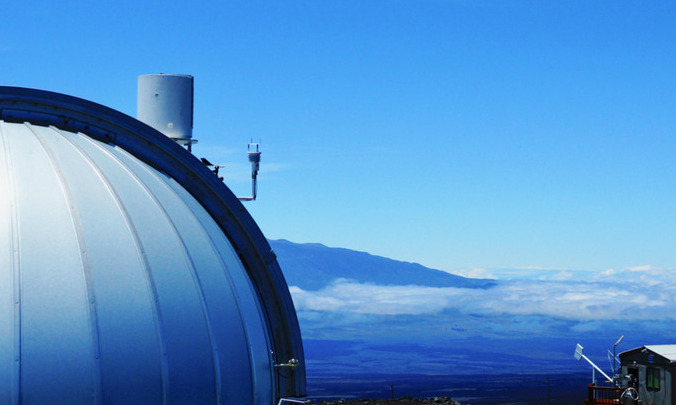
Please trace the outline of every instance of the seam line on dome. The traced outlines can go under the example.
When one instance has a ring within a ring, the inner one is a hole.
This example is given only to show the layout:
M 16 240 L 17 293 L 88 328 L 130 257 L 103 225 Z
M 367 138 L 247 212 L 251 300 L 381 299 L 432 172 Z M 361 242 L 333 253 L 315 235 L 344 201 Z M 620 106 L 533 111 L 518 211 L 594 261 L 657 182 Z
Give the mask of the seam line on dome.
M 248 325 L 245 320 L 245 316 L 241 308 L 240 299 L 235 299 L 235 304 L 239 316 L 240 324 L 242 328 L 249 353 L 247 359 L 249 362 L 250 377 L 252 382 L 252 388 L 251 392 L 252 398 L 256 398 L 257 386 L 256 382 L 257 380 L 255 370 L 255 363 L 252 358 L 251 351 L 252 351 L 251 338 Z M 214 239 L 211 234 L 202 227 L 202 233 L 209 242 L 211 249 L 217 258 L 220 269 L 223 273 L 230 289 L 236 298 L 240 297 L 234 281 L 228 270 L 229 268 L 224 261 Z M 198 223 L 203 224 L 182 196 L 178 195 L 181 203 L 185 206 L 193 217 Z M 263 327 L 267 327 L 267 320 L 260 319 Z M 241 259 L 238 255 L 234 254 L 234 258 L 241 263 Z M 252 292 L 252 297 L 255 302 L 259 298 Z M 174 190 L 165 182 L 163 182 L 164 186 L 171 190 Z M 249 276 L 243 268 L 247 282 Z M 223 236 L 224 240 L 230 243 L 224 233 Z M 218 230 L 222 232 L 218 225 L 214 223 Z M 265 336 L 267 345 L 267 336 Z M 185 193 L 190 195 L 186 190 Z M 179 187 L 180 183 L 176 183 Z
M 189 269 L 189 274 L 194 284 L 200 303 L 200 308 L 209 339 L 212 355 L 211 361 L 215 379 L 215 387 L 216 397 L 220 402 L 222 390 L 218 366 L 220 362 L 219 352 L 211 325 L 209 321 L 208 308 L 201 281 L 197 273 L 193 259 L 188 250 L 186 243 L 177 228 L 164 206 L 146 184 L 127 163 L 122 160 L 114 153 L 104 150 L 104 152 L 118 163 L 135 181 L 145 192 L 161 213 L 164 220 L 169 226 L 182 248 L 181 254 L 186 262 Z M 115 152 L 126 152 L 120 148 L 116 148 Z M 153 177 L 157 177 L 153 172 L 147 171 Z M 143 169 L 147 170 L 145 166 L 139 165 Z
M 13 167 L 11 163 L 11 157 L 8 141 L 4 135 L 5 131 L 5 122 L 0 120 L 0 147 L 5 158 L 5 170 L 7 182 L 8 197 L 10 206 L 9 212 L 11 217 L 9 220 L 10 227 L 9 231 L 11 253 L 12 257 L 10 261 L 12 285 L 13 317 L 12 325 L 13 333 L 12 354 L 13 362 L 12 368 L 14 374 L 12 379 L 10 392 L 12 404 L 18 405 L 21 401 L 21 340 L 22 336 L 21 323 L 21 276 L 20 243 L 18 221 L 18 209 L 16 203 L 16 192 L 13 174 Z
M 273 331 L 273 326 L 269 319 L 264 303 L 264 294 L 257 289 L 250 273 L 244 264 L 245 260 L 242 256 L 242 252 L 237 249 L 235 244 L 229 239 L 226 231 L 217 224 L 216 225 L 223 234 L 224 237 L 232 247 L 238 262 L 240 263 L 245 276 L 250 283 L 247 287 L 255 298 L 256 310 L 263 323 L 262 327 L 268 331 L 264 336 L 266 348 L 265 358 L 271 365 L 275 363 L 275 356 L 278 354 L 271 348 L 275 346 L 274 341 L 276 337 Z M 252 355 L 251 335 L 250 328 L 244 325 L 244 330 L 249 351 L 250 375 L 252 383 L 252 395 L 255 403 L 258 396 L 259 377 L 255 369 L 256 362 Z M 279 375 L 271 366 L 269 383 L 271 388 L 273 397 L 278 396 L 279 386 Z M 147 193 L 164 213 L 165 211 L 155 197 L 147 188 L 145 184 L 139 180 L 136 181 L 145 189 Z M 135 159 L 139 158 L 121 147 L 116 147 L 115 152 Z M 236 288 L 233 287 L 234 282 L 226 272 L 227 279 L 236 295 L 239 295 Z M 157 171 L 173 179 L 170 175 L 155 168 Z M 173 227 L 173 222 L 165 215 L 169 224 Z M 213 215 L 200 204 L 210 217 Z M 131 169 L 129 169 L 132 175 L 137 178 Z M 210 236 L 207 236 L 212 244 L 213 242 Z M 195 197 L 186 190 L 187 194 Z M 110 152 L 106 152 L 113 156 L 114 154 Z M 185 203 L 181 197 L 181 201 L 184 205 Z M 271 263 L 266 263 L 267 267 Z M 184 186 L 176 181 L 182 187 Z M 185 245 L 182 241 L 184 249 Z M 268 261 L 267 257 L 264 261 Z
M 188 215 L 190 215 L 196 223 L 200 224 L 200 231 L 209 244 L 209 246 L 215 257 L 219 265 L 219 269 L 222 273 L 234 297 L 239 298 L 239 294 L 234 282 L 228 271 L 228 267 L 224 261 L 218 248 L 211 234 L 206 231 L 202 222 L 195 213 L 193 209 L 177 191 L 168 184 L 168 181 L 160 178 L 159 184 L 168 191 L 176 196 L 180 204 L 187 209 Z M 249 328 L 245 321 L 245 317 L 238 299 L 234 299 L 234 304 L 239 315 L 239 322 L 242 329 L 249 354 L 246 359 L 249 361 L 249 370 L 252 383 L 252 399 L 256 397 L 257 390 L 256 383 L 255 363 L 252 358 L 251 353 L 252 346 Z M 217 345 L 214 340 L 214 347 L 216 351 L 217 358 L 216 371 L 219 378 L 220 372 L 218 365 L 221 361 L 221 356 Z M 142 165 L 142 169 L 149 173 L 150 175 L 154 175 L 148 167 Z M 201 289 L 202 282 L 199 278 L 199 275 L 195 272 L 196 277 Z M 252 297 L 254 301 L 258 298 L 252 290 Z M 132 156 L 127 152 L 123 150 L 119 150 L 120 153 Z M 267 326 L 267 321 L 261 319 L 264 328 Z M 244 268 L 241 268 L 247 279 L 249 277 Z M 241 263 L 241 259 L 235 254 L 236 259 Z M 266 352 L 269 345 L 266 337 Z M 223 231 L 214 223 L 219 232 Z M 223 235 L 224 240 L 230 243 L 228 239 Z M 200 204 L 195 201 L 200 208 L 204 209 Z M 219 394 L 219 403 L 223 401 Z M 187 195 L 191 196 L 188 192 L 183 189 Z M 219 383 L 219 390 L 222 389 L 220 382 Z M 183 188 L 176 181 L 177 186 Z M 173 222 L 168 216 L 169 221 Z
M 66 200 L 81 257 L 81 263 L 85 285 L 87 301 L 87 310 L 90 320 L 89 324 L 92 347 L 94 354 L 93 362 L 94 397 L 97 404 L 102 404 L 102 387 L 100 361 L 100 343 L 97 307 L 90 260 L 79 211 L 73 197 L 72 192 L 61 167 L 52 148 L 44 136 L 31 123 L 24 123 L 32 132 L 46 153 L 55 172 L 59 182 L 60 187 Z M 51 130 L 55 132 L 58 137 L 62 134 L 55 128 L 50 127 Z
M 163 324 L 163 317 L 159 302 L 158 294 L 156 285 L 146 253 L 145 248 L 141 240 L 135 225 L 126 206 L 112 184 L 109 178 L 83 149 L 82 147 L 72 140 L 67 132 L 62 132 L 64 136 L 82 155 L 96 172 L 113 198 L 124 220 L 126 226 L 130 233 L 137 252 L 139 253 L 139 258 L 143 271 L 152 299 L 151 305 L 159 347 L 160 368 L 162 375 L 162 403 L 166 405 L 169 401 L 169 377 L 167 357 L 166 339 Z M 82 135 L 82 139 L 95 147 L 106 155 L 110 156 L 110 153 L 100 146 L 96 140 L 92 139 L 85 134 L 79 133 L 77 135 Z M 61 131 L 57 127 L 56 130 Z
M 137 181 L 145 190 L 161 211 L 164 218 L 173 230 L 175 236 L 180 242 L 183 249 L 183 254 L 187 264 L 191 270 L 190 274 L 195 284 L 196 289 L 200 298 L 201 307 L 203 316 L 208 333 L 212 352 L 212 360 L 215 380 L 216 396 L 218 404 L 222 402 L 222 387 L 220 375 L 220 367 L 221 361 L 220 354 L 209 316 L 209 308 L 204 291 L 203 282 L 200 278 L 193 259 L 189 251 L 185 241 L 164 205 L 141 179 L 136 175 L 137 174 L 116 156 L 115 157 L 118 161 L 127 168 Z M 157 179 L 157 175 L 151 171 L 146 166 L 140 165 L 138 166 L 151 176 Z M 173 190 L 168 187 L 162 179 L 158 179 L 158 183 L 167 190 L 175 194 Z M 220 257 L 218 254 L 215 255 L 221 263 Z M 176 198 L 183 203 L 183 200 L 179 197 Z M 234 305 L 238 305 L 236 299 Z M 193 211 L 189 210 L 190 214 Z

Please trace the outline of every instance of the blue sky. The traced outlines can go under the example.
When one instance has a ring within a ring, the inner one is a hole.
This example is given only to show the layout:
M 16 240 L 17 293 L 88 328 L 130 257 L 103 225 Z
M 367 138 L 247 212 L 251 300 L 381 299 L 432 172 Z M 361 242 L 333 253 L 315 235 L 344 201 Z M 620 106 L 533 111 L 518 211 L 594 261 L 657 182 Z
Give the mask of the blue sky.
M 268 237 L 345 247 L 461 273 L 488 273 L 505 268 L 593 270 L 610 275 L 638 266 L 667 270 L 676 269 L 675 195 L 676 65 L 676 5 L 667 2 L 609 1 L 496 1 L 442 0 L 332 1 L 114 2 L 63 1 L 58 3 L 39 1 L 13 3 L 0 26 L 0 84 L 46 89 L 79 96 L 136 115 L 136 76 L 148 73 L 183 73 L 195 75 L 195 153 L 227 166 L 226 182 L 238 194 L 248 194 L 246 144 L 250 138 L 263 140 L 259 200 L 246 205 Z

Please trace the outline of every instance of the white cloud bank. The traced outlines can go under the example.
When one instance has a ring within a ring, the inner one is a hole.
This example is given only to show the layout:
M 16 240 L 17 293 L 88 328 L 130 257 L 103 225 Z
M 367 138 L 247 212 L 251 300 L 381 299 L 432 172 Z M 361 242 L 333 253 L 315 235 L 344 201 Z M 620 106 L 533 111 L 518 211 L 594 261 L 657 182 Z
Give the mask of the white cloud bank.
M 552 274 L 545 280 L 512 280 L 499 282 L 498 286 L 486 289 L 442 288 L 414 286 L 384 286 L 358 283 L 346 280 L 338 280 L 318 291 L 305 291 L 293 285 L 290 290 L 298 312 L 309 311 L 383 315 L 432 315 L 447 311 L 456 311 L 469 315 L 489 316 L 493 315 L 516 316 L 539 315 L 575 321 L 612 320 L 676 320 L 676 272 L 661 270 L 646 266 L 640 270 L 630 269 L 597 273 L 588 273 L 585 279 L 578 272 L 559 272 Z
M 340 279 L 319 291 L 305 291 L 295 286 L 289 287 L 297 311 L 309 310 L 316 311 L 337 311 L 364 314 L 393 315 L 415 315 L 429 313 L 437 313 L 451 306 L 451 301 L 461 298 L 469 290 L 454 288 L 440 288 L 413 286 L 380 286 L 368 284 L 361 284 Z

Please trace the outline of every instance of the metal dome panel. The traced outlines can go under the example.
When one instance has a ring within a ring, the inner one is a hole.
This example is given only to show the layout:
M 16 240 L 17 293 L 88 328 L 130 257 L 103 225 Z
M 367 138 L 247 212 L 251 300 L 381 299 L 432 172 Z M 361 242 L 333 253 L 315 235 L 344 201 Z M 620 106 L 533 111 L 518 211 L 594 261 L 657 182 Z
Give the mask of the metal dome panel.
M 226 188 L 215 193 L 200 184 L 212 182 L 210 171 L 178 170 L 165 162 L 176 157 L 152 151 L 158 145 L 117 128 L 135 126 L 155 137 L 154 131 L 126 116 L 113 120 L 99 118 L 113 111 L 78 99 L 66 98 L 96 119 L 83 120 L 77 113 L 65 114 L 63 107 L 52 114 L 39 112 L 40 106 L 10 113 L 0 99 L 0 155 L 0 385 L 0 403 L 196 403 L 271 404 L 283 395 L 304 393 L 304 369 L 294 370 L 281 377 L 273 363 L 303 357 L 295 314 L 289 314 L 290 297 L 274 257 L 261 260 L 269 254 L 246 214 L 227 214 L 233 209 L 217 201 L 231 199 Z M 159 141 L 160 148 L 174 148 Z M 41 91 L 28 95 L 45 97 Z M 118 145 L 130 141 L 131 148 Z M 186 177 L 198 185 L 186 184 Z
M 0 160 L 4 173 L 5 207 L 16 207 L 15 212 L 3 211 L 3 217 L 17 225 L 4 234 L 3 244 L 20 250 L 19 259 L 5 268 L 4 279 L 20 280 L 20 324 L 12 326 L 13 312 L 2 322 L 15 331 L 7 336 L 20 339 L 20 385 L 23 400 L 30 403 L 54 403 L 53 398 L 64 398 L 70 403 L 90 402 L 99 396 L 105 403 L 178 401 L 216 403 L 219 398 L 227 403 L 253 403 L 254 393 L 272 392 L 272 373 L 265 326 L 246 272 L 227 241 L 201 206 L 166 176 L 120 149 L 72 132 L 28 124 L 0 123 Z M 13 339 L 2 343 L 3 358 L 16 357 Z M 222 386 L 224 381 L 237 381 L 237 390 Z M 2 296 L 11 297 L 17 292 L 15 287 Z M 270 404 L 271 397 L 257 402 Z

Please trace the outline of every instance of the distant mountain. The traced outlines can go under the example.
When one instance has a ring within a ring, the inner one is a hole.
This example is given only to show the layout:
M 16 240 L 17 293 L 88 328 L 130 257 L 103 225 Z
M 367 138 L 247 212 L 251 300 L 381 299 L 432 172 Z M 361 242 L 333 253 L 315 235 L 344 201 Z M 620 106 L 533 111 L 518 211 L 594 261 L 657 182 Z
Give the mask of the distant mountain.
M 365 253 L 342 248 L 333 248 L 314 243 L 299 244 L 284 240 L 269 240 L 270 245 L 276 254 L 288 284 L 292 286 L 297 286 L 304 290 L 318 290 L 335 280 L 340 278 L 352 280 L 362 283 L 370 283 L 387 286 L 400 285 L 414 285 L 434 287 L 480 288 L 488 288 L 496 285 L 496 281 L 483 279 L 471 279 L 428 268 L 416 263 L 398 261 Z
M 573 358 L 573 351 L 578 343 L 584 345 L 585 353 L 596 363 L 608 371 L 607 350 L 623 334 L 622 350 L 651 343 L 668 344 L 673 342 L 676 331 L 672 315 L 676 307 L 670 300 L 651 300 L 649 296 L 668 297 L 676 295 L 676 283 L 669 272 L 648 269 L 638 272 L 629 270 L 618 275 L 612 284 L 604 274 L 587 273 L 581 276 L 571 271 L 527 271 L 525 275 L 517 269 L 504 269 L 509 279 L 491 280 L 469 279 L 422 266 L 346 249 L 329 247 L 319 244 L 298 244 L 283 240 L 269 240 L 290 287 L 296 310 L 302 335 L 310 397 L 338 397 L 388 394 L 393 386 L 399 393 L 416 392 L 420 395 L 441 395 L 440 390 L 462 396 L 447 380 L 438 380 L 427 388 L 412 379 L 417 375 L 426 375 L 422 380 L 472 374 L 455 387 L 468 389 L 467 381 L 487 384 L 466 392 L 473 400 L 462 403 L 539 403 L 547 395 L 550 376 L 556 388 L 583 398 L 587 382 L 578 374 L 589 375 L 590 366 Z M 506 381 L 518 388 L 528 386 L 529 390 L 494 388 Z M 643 280 L 648 276 L 661 282 L 647 286 Z M 541 374 L 525 381 L 524 372 Z M 488 402 L 486 395 L 499 395 Z M 338 279 L 347 279 L 353 282 L 334 282 Z

